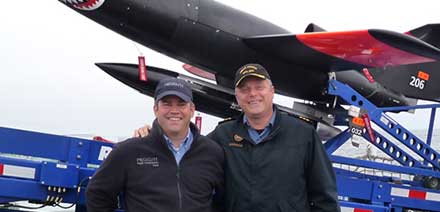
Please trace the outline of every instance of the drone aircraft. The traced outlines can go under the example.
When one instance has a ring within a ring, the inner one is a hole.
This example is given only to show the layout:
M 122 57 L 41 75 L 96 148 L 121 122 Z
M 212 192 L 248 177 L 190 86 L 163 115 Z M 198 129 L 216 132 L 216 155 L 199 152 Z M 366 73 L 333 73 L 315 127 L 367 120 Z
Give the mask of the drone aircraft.
M 195 96 L 195 102 L 199 111 L 220 117 L 227 117 L 237 114 L 240 110 L 234 99 L 233 82 L 235 71 L 245 63 L 260 63 L 268 69 L 278 94 L 306 100 L 314 103 L 309 105 L 297 105 L 292 108 L 281 108 L 287 112 L 316 121 L 332 125 L 334 120 L 327 120 L 328 114 L 338 111 L 339 100 L 325 92 L 330 78 L 346 83 L 379 107 L 406 106 L 416 105 L 418 99 L 440 101 L 440 84 L 435 82 L 440 78 L 437 69 L 440 69 L 440 24 L 428 24 L 404 33 L 378 29 L 371 29 L 350 31 L 328 32 L 319 26 L 312 23 L 307 26 L 303 34 L 294 34 L 278 26 L 257 17 L 212 0 L 196 1 L 190 0 L 83 0 L 59 0 L 64 4 L 83 15 L 121 35 L 156 51 L 186 63 L 184 67 L 188 72 L 213 81 L 217 84 L 200 80 L 158 67 L 147 67 L 148 75 L 147 82 L 139 80 L 138 64 L 100 63 L 96 65 L 115 78 L 127 85 L 147 95 L 152 96 L 157 82 L 163 77 L 177 77 L 191 82 Z M 309 114 L 312 107 L 314 115 Z

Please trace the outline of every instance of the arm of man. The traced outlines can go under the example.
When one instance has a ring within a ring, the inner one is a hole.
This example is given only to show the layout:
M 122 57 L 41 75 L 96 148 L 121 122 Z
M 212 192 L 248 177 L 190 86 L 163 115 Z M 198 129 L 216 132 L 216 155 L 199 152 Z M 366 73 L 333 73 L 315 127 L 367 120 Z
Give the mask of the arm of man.
M 225 211 L 225 179 L 224 174 L 225 162 L 225 158 L 224 153 L 222 159 L 223 169 L 223 173 L 220 175 L 223 176 L 223 177 L 216 186 L 215 190 L 216 189 L 213 200 L 214 207 L 216 212 L 221 212 Z M 219 138 L 216 133 L 217 131 L 216 132 L 217 127 L 216 129 L 210 132 L 207 136 L 209 138 L 215 142 L 215 143 L 220 144 L 219 141 L 218 143 Z
M 340 210 L 337 193 L 336 183 L 336 179 L 332 164 L 328 157 L 328 156 L 322 143 L 315 130 L 313 130 L 311 135 L 313 140 L 309 148 L 307 174 L 308 172 L 307 181 L 308 196 L 312 211 L 321 211 L 336 212 Z
M 222 156 L 221 154 L 221 161 L 222 167 L 221 172 L 217 174 L 218 178 L 217 183 L 215 187 L 215 192 L 213 198 L 213 203 L 215 212 L 223 212 L 225 209 L 224 205 L 225 203 L 225 178 L 224 173 L 225 163 L 224 152 Z
M 86 199 L 87 211 L 92 212 L 113 212 L 118 206 L 118 202 L 117 195 L 122 191 L 124 180 L 124 176 L 125 174 L 123 160 L 121 152 L 117 147 L 115 147 L 98 169 L 89 182 L 86 192 Z

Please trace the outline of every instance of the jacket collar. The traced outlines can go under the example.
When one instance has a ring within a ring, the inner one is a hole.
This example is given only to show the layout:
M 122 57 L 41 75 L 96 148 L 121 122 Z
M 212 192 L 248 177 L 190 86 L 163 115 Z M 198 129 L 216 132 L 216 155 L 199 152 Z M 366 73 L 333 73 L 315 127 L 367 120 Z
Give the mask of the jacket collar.
M 241 113 L 239 117 L 235 120 L 236 128 L 235 134 L 233 136 L 235 137 L 232 139 L 236 139 L 235 136 L 237 136 L 245 139 L 249 141 L 251 141 L 251 139 L 248 133 L 246 126 L 243 122 L 244 118 L 244 113 Z M 270 139 L 276 135 L 280 130 L 280 124 L 282 117 L 281 118 L 281 113 L 275 104 L 273 106 L 275 114 L 275 118 L 273 126 L 271 131 L 265 140 Z
M 165 141 L 163 129 L 162 129 L 157 120 L 156 118 L 153 122 L 153 124 L 151 130 L 151 134 L 147 137 L 151 137 L 150 136 L 155 140 L 158 140 L 161 141 L 156 143 L 162 143 L 167 149 L 167 142 Z M 197 141 L 200 134 L 199 130 L 197 129 L 196 125 L 191 122 L 189 127 L 193 136 L 193 142 L 191 146 L 193 147 L 199 144 L 198 143 Z

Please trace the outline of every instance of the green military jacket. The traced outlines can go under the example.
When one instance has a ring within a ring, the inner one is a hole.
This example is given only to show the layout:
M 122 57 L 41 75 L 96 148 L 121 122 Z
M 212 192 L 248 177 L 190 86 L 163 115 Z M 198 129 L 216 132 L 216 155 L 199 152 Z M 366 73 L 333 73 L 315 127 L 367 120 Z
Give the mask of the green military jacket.
M 320 140 L 312 126 L 296 118 L 280 112 L 275 108 L 276 116 L 274 125 L 269 135 L 260 143 L 256 145 L 252 143 L 248 134 L 246 125 L 243 124 L 243 115 L 233 120 L 229 120 L 219 124 L 213 132 L 207 135 L 224 148 L 226 163 L 225 171 L 226 185 L 226 212 L 288 212 L 327 211 L 331 212 L 340 211 L 337 196 L 335 177 L 331 163 Z

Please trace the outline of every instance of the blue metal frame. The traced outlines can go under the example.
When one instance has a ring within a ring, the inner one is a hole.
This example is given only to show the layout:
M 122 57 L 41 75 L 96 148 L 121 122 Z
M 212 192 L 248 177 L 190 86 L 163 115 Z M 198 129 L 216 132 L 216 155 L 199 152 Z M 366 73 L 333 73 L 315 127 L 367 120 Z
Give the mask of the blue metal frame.
M 419 162 L 416 158 L 412 157 L 410 153 L 395 145 L 379 132 L 373 129 L 376 139 L 371 140 L 368 134 L 364 133 L 363 137 L 379 149 L 396 161 L 400 163 L 400 166 L 333 155 L 329 156 L 334 164 L 345 164 L 350 166 L 367 168 L 417 176 L 433 177 L 440 178 L 439 165 L 438 161 L 440 154 L 430 147 L 434 123 L 435 109 L 440 107 L 440 104 L 420 105 L 404 107 L 378 108 L 346 84 L 340 82 L 333 79 L 329 81 L 328 93 L 337 96 L 349 104 L 362 108 L 368 115 L 371 121 L 381 128 L 387 133 L 403 144 L 414 153 L 423 158 L 424 163 Z M 344 199 L 351 201 L 342 203 L 342 200 L 340 205 L 349 204 L 365 204 L 371 206 L 370 210 L 377 211 L 402 211 L 405 209 L 414 209 L 436 211 L 440 211 L 440 190 L 432 190 L 423 187 L 423 182 L 417 181 L 400 180 L 389 177 L 374 176 L 355 172 L 338 168 L 334 168 L 337 178 L 339 195 Z M 392 111 L 404 111 L 423 108 L 430 108 L 432 109 L 427 140 L 426 144 L 398 123 L 385 114 L 385 112 Z M 391 196 L 391 189 L 396 187 L 421 192 L 429 192 L 433 195 L 439 197 L 438 201 L 421 200 L 410 197 Z M 346 130 L 339 135 L 331 139 L 325 143 L 326 150 L 330 154 L 350 139 L 350 135 Z M 377 209 L 373 207 L 382 207 L 382 209 Z
M 85 207 L 81 206 L 85 204 L 85 197 L 84 192 L 89 178 L 95 173 L 95 168 L 89 168 L 90 165 L 99 165 L 112 148 L 114 144 L 90 140 L 35 132 L 0 127 L 0 154 L 0 164 L 17 166 L 31 168 L 35 168 L 35 177 L 31 179 L 16 177 L 0 176 L 0 200 L 3 204 L 12 200 L 16 201 L 21 200 L 29 200 L 45 202 L 49 200 L 53 203 L 62 199 L 62 203 L 76 203 L 79 205 L 75 211 L 85 211 Z M 20 155 L 20 157 L 11 157 L 14 155 Z
M 348 129 L 346 129 L 346 130 L 340 133 L 336 136 L 327 141 L 324 145 L 325 148 L 327 153 L 328 154 L 330 155 L 345 143 L 351 136 L 351 135 L 348 131 Z
M 396 111 L 426 108 L 435 108 L 440 107 L 440 104 L 436 104 L 427 106 L 414 106 L 406 107 L 384 108 L 380 109 L 347 85 L 338 81 L 332 79 L 329 80 L 328 93 L 334 95 L 336 95 L 340 97 L 349 104 L 365 109 L 368 113 L 370 119 L 384 130 L 406 146 L 436 169 L 440 170 L 440 165 L 437 160 L 440 159 L 440 154 L 437 152 L 408 130 L 399 124 L 383 112 L 388 111 Z
M 356 207 L 357 211 L 363 211 L 382 212 L 390 212 L 390 211 L 389 207 L 386 207 L 377 205 L 373 205 L 358 203 L 354 202 L 340 201 L 340 205 L 342 209 L 343 212 L 345 208 L 346 209 L 348 209 L 344 211 L 353 211 L 355 210 L 349 210 Z

